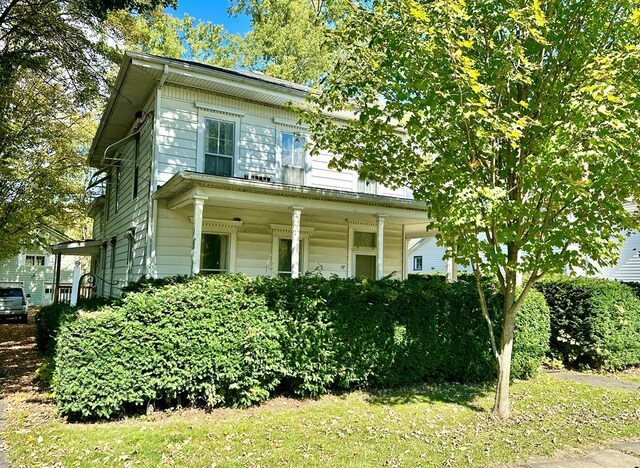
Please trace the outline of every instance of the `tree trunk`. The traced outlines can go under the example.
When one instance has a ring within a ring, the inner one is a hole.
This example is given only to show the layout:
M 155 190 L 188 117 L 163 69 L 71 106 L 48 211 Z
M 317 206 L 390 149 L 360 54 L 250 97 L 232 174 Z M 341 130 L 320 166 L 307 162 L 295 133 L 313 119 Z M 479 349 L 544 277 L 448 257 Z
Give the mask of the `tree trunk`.
M 498 363 L 496 395 L 493 410 L 493 414 L 502 419 L 507 419 L 510 415 L 509 391 L 511 363 L 513 343 L 513 330 L 514 320 L 505 320 L 505 325 L 501 339 L 501 348 L 500 357 Z
M 497 368 L 497 381 L 495 401 L 492 411 L 494 415 L 501 419 L 507 419 L 510 415 L 509 390 L 510 380 L 511 361 L 512 357 L 514 329 L 515 325 L 515 312 L 512 307 L 515 301 L 515 291 L 510 291 L 505 295 L 503 313 L 503 323 L 500 347 L 501 345 L 500 355 Z

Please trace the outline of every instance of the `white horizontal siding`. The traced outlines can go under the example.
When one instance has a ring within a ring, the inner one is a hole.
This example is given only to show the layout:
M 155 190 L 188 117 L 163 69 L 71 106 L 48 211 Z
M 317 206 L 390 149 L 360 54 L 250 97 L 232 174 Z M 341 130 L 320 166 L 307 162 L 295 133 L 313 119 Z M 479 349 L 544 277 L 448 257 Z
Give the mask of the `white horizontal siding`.
M 143 127 L 138 148 L 138 186 L 137 197 L 133 196 L 135 157 L 136 144 L 132 142 L 126 145 L 120 153 L 121 162 L 120 183 L 117 194 L 119 201 L 118 211 L 115 210 L 116 188 L 113 182 L 111 189 L 107 194 L 108 200 L 102 213 L 98 214 L 94 220 L 102 220 L 102 228 L 94 232 L 100 236 L 94 238 L 107 244 L 106 263 L 102 264 L 103 258 L 97 258 L 98 292 L 108 296 L 110 290 L 113 295 L 119 295 L 121 289 L 127 281 L 135 281 L 145 274 L 146 258 L 148 208 L 150 185 L 152 177 L 151 168 L 153 133 L 153 121 Z M 127 261 L 129 246 L 127 234 L 131 227 L 135 230 L 131 276 L 127 278 Z M 111 287 L 107 282 L 111 279 L 111 238 L 116 238 L 116 253 L 113 277 L 119 282 Z M 155 96 L 145 106 L 145 112 L 150 113 L 155 109 Z M 115 177 L 113 169 L 110 176 Z M 106 253 L 101 250 L 101 256 Z
M 602 268 L 599 276 L 604 278 L 613 279 L 621 281 L 640 281 L 640 233 L 634 231 L 623 243 L 619 255 L 619 259 L 614 267 Z
M 269 274 L 271 270 L 273 234 L 269 228 L 270 224 L 291 225 L 291 217 L 289 213 L 221 208 L 204 206 L 204 218 L 229 219 L 240 218 L 244 222 L 237 232 L 236 270 L 252 277 Z M 307 254 L 308 271 L 319 270 L 326 276 L 335 275 L 346 277 L 348 270 L 348 225 L 345 218 L 307 215 L 303 213 L 301 224 L 303 228 L 314 228 L 309 238 L 309 248 Z M 169 276 L 179 274 L 189 274 L 191 266 L 192 224 L 188 219 L 192 216 L 191 209 L 167 210 L 161 202 L 159 209 L 157 239 L 157 270 L 159 276 Z M 385 228 L 385 275 L 396 273 L 400 278 L 402 269 L 402 242 L 400 226 L 387 224 Z
M 243 178 L 246 174 L 269 177 L 273 181 L 278 182 L 281 173 L 278 161 L 278 132 L 294 132 L 301 131 L 294 126 L 280 124 L 275 122 L 296 122 L 297 118 L 296 114 L 288 110 L 183 87 L 166 84 L 162 91 L 162 110 L 160 114 L 160 129 L 158 137 L 158 184 L 166 183 L 176 172 L 202 170 L 203 164 L 198 160 L 203 157 L 203 149 L 198 147 L 200 143 L 198 132 L 203 130 L 203 117 L 217 118 L 234 122 L 237 141 L 234 175 Z M 358 178 L 354 171 L 338 171 L 327 167 L 333 156 L 325 151 L 311 157 L 305 184 L 313 187 L 349 191 L 356 191 Z M 408 195 L 405 189 L 391 190 L 381 186 L 377 194 L 403 198 Z M 196 108 L 196 102 L 205 107 L 209 105 L 215 109 Z

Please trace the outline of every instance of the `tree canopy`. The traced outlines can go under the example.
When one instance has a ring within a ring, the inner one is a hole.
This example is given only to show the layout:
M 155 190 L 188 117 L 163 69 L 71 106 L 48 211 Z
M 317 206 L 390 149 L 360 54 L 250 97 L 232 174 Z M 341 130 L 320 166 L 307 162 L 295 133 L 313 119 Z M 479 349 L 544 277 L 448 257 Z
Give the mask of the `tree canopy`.
M 337 59 L 337 49 L 326 41 L 326 33 L 337 25 L 343 16 L 349 0 L 333 0 L 329 2 L 322 0 L 231 0 L 228 11 L 232 16 L 247 15 L 251 18 L 251 30 L 243 36 L 229 33 L 223 26 L 201 21 L 186 14 L 180 19 L 160 9 L 132 15 L 126 12 L 118 12 L 111 15 L 110 21 L 114 28 L 122 34 L 124 47 L 148 53 L 233 68 L 240 68 L 263 72 L 267 75 L 309 85 L 316 85 Z
M 322 92 L 306 117 L 317 145 L 341 155 L 332 163 L 339 168 L 359 168 L 363 176 L 392 186 L 409 185 L 417 199 L 427 202 L 439 241 L 459 263 L 473 266 L 482 303 L 481 275 L 494 275 L 504 293 L 503 322 L 500 329 L 489 328 L 499 371 L 494 413 L 509 416 L 508 389 L 514 317 L 535 281 L 547 273 L 560 272 L 567 266 L 585 268 L 589 272 L 615 261 L 623 232 L 638 227 L 638 216 L 624 207 L 629 200 L 638 200 L 640 168 L 640 74 L 640 12 L 638 1 L 605 0 L 591 3 L 577 0 L 501 0 L 481 2 L 458 0 L 376 0 L 355 5 L 342 23 L 332 34 L 333 45 L 341 51 L 338 63 L 325 79 Z M 351 121 L 335 121 L 327 112 L 350 109 L 357 116 Z M 518 272 L 526 276 L 523 288 L 516 287 Z
M 91 116 L 99 98 L 107 92 L 105 77 L 115 55 L 108 45 L 98 40 L 102 31 L 104 17 L 110 11 L 120 8 L 143 12 L 158 6 L 174 4 L 173 0 L 103 0 L 99 1 L 77 0 L 56 1 L 42 0 L 0 0 L 0 259 L 15 255 L 22 246 L 44 240 L 39 238 L 40 226 L 45 223 L 64 230 L 69 219 L 76 215 L 83 197 L 83 161 L 87 143 L 93 135 L 94 121 Z

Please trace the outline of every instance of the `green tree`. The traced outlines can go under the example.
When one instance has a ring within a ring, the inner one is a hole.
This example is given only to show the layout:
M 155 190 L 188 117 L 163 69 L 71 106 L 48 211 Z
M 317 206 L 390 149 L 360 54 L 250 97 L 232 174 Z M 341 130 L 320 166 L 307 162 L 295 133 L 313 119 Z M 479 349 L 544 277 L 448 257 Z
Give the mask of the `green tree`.
M 239 66 L 239 50 L 238 45 L 241 40 L 238 36 L 227 33 L 222 25 L 217 25 L 194 18 L 185 13 L 181 19 L 159 9 L 139 14 L 131 14 L 127 11 L 121 10 L 110 14 L 108 20 L 109 30 L 117 36 L 117 41 L 123 49 L 131 50 L 173 58 L 197 61 L 203 63 L 229 67 Z
M 350 0 L 233 0 L 234 5 L 229 9 L 231 14 L 246 14 L 250 16 L 252 29 L 239 44 L 241 57 L 239 65 L 254 70 L 259 70 L 268 75 L 308 85 L 315 85 L 326 72 L 336 61 L 338 49 L 335 44 L 326 41 L 326 33 L 339 24 Z
M 324 82 L 322 95 L 315 97 L 306 117 L 317 145 L 340 155 L 332 163 L 339 168 L 360 168 L 362 175 L 393 186 L 408 185 L 416 198 L 427 203 L 439 241 L 459 263 L 473 266 L 485 319 L 488 315 L 480 275 L 495 275 L 503 292 L 502 323 L 495 331 L 489 323 L 490 340 L 497 364 L 497 388 L 493 412 L 500 417 L 509 417 L 509 381 L 515 317 L 535 282 L 547 273 L 561 272 L 565 266 L 585 267 L 592 273 L 596 266 L 613 264 L 624 232 L 638 227 L 638 217 L 625 209 L 625 201 L 638 198 L 640 169 L 639 143 L 640 139 L 640 13 L 638 1 L 520 0 L 468 1 L 460 0 L 376 0 L 354 6 L 346 19 L 333 34 L 334 44 L 341 49 L 340 60 Z M 357 117 L 348 121 L 335 121 L 327 113 L 348 109 Z M 517 274 L 524 274 L 524 285 L 517 287 Z
M 116 56 L 108 46 L 96 39 L 102 31 L 104 17 L 110 11 L 120 8 L 143 12 L 158 5 L 174 5 L 172 0 L 103 0 L 99 1 L 77 0 L 54 1 L 46 0 L 0 0 L 0 259 L 14 255 L 24 246 L 38 240 L 38 228 L 45 222 L 64 231 L 73 211 L 77 213 L 82 194 L 79 181 L 83 178 L 82 163 L 87 144 L 93 133 L 93 119 L 89 116 L 102 95 L 106 94 L 107 85 L 103 79 Z

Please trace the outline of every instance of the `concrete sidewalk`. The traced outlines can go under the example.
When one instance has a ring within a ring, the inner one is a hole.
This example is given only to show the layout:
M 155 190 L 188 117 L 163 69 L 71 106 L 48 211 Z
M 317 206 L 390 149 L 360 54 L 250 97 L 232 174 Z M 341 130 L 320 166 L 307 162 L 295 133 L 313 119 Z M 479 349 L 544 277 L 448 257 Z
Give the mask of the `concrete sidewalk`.
M 587 373 L 583 373 L 574 371 L 558 370 L 547 370 L 547 374 L 559 379 L 572 381 L 597 387 L 630 390 L 640 390 L 640 383 L 620 379 L 616 378 Z
M 640 468 L 640 441 L 633 442 L 619 443 L 608 449 L 595 450 L 583 457 L 577 458 L 564 458 L 532 463 L 525 465 L 531 468 L 630 468 Z
M 640 441 L 617 443 L 609 448 L 592 451 L 584 456 L 568 458 L 556 458 L 549 460 L 529 463 L 524 465 L 533 468 L 640 468 Z M 556 378 L 580 383 L 597 387 L 620 389 L 634 391 L 640 390 L 640 384 L 615 378 L 571 371 L 547 371 L 548 374 Z

